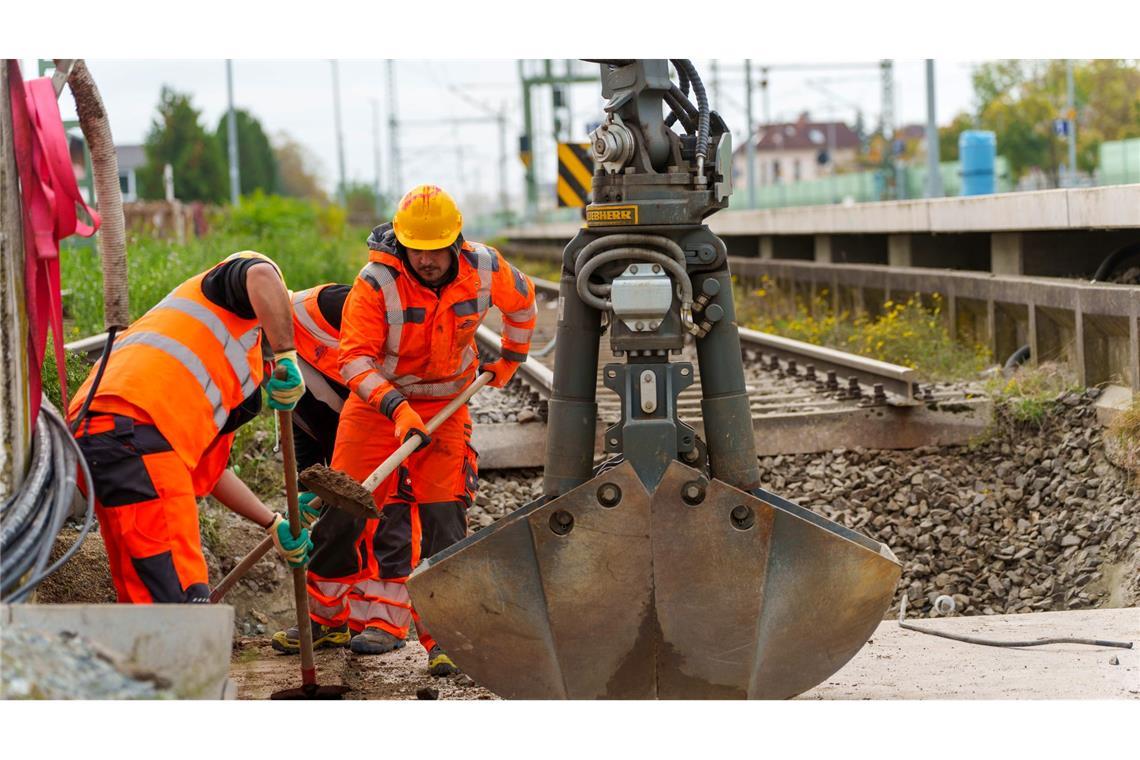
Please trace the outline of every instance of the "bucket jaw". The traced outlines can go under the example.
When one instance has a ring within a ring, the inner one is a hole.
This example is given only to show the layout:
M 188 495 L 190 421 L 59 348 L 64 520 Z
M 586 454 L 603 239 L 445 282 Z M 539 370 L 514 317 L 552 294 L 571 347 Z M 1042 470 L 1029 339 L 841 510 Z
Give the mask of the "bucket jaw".
M 648 489 L 626 461 L 552 501 L 532 504 L 424 562 L 407 581 L 412 600 L 427 628 L 463 670 L 493 692 L 508 698 L 765 698 L 782 699 L 800 694 L 833 674 L 861 648 L 885 614 L 902 569 L 887 547 L 764 491 L 743 492 L 674 460 L 654 490 Z

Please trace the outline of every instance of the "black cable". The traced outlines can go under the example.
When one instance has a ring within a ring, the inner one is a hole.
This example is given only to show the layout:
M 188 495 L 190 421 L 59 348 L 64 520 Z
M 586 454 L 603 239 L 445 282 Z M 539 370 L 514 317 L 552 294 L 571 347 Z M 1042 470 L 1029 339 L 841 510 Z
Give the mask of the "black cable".
M 108 331 L 106 340 L 98 369 L 92 383 L 91 388 L 70 429 L 72 434 L 76 431 L 87 414 L 91 402 L 94 398 L 113 348 L 113 341 L 119 326 L 111 326 Z
M 689 90 L 689 80 L 685 70 L 677 65 L 675 60 L 671 59 L 678 76 L 680 87 L 673 86 L 672 90 L 675 90 L 680 93 L 680 99 L 688 103 L 687 98 Z M 670 127 L 683 115 L 678 112 L 676 106 L 672 103 L 670 103 L 672 111 L 666 119 L 665 123 L 666 127 Z M 692 134 L 692 126 L 686 126 L 686 132 Z M 696 113 L 696 108 L 692 109 L 694 116 Z
M 666 92 L 665 99 L 671 110 L 670 118 L 666 119 L 665 125 L 670 128 L 679 118 L 687 134 L 694 134 L 696 125 L 695 118 L 697 114 L 696 110 L 688 100 L 683 97 L 677 87 L 673 85 L 670 91 Z
M 1103 281 L 1109 277 L 1114 271 L 1119 263 L 1128 259 L 1135 255 L 1140 254 L 1140 243 L 1126 245 L 1112 253 L 1104 259 L 1098 267 L 1092 278 L 1093 281 Z
M 94 524 L 94 490 L 89 466 L 64 420 L 52 409 L 43 407 L 40 414 L 47 412 L 50 421 L 55 425 L 60 440 L 68 445 L 82 473 L 84 482 L 88 484 L 84 524 L 72 545 L 54 562 L 40 572 L 27 579 L 21 588 L 13 594 L 9 601 L 22 602 L 40 583 L 73 557 L 85 540 Z M 74 465 L 70 470 L 71 483 L 74 484 Z M 63 502 L 66 507 L 70 498 Z M 72 491 L 66 490 L 69 498 Z M 54 545 L 55 534 L 50 544 Z
M 961 635 L 919 627 L 904 621 L 907 602 L 907 596 L 904 592 L 900 605 L 898 624 L 903 629 L 972 644 L 1005 648 L 1030 647 L 1052 644 L 1072 644 L 1129 649 L 1133 648 L 1133 642 L 1124 642 L 1066 637 L 1054 637 L 1020 641 L 1004 641 Z

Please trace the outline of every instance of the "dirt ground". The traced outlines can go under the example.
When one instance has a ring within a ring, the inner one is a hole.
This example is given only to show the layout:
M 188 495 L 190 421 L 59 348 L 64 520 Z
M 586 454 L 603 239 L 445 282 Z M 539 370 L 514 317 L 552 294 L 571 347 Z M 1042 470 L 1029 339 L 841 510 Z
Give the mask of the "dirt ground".
M 427 656 L 417 641 L 409 641 L 405 648 L 382 655 L 361 656 L 353 654 L 346 648 L 327 648 L 315 652 L 318 683 L 324 685 L 346 685 L 352 689 L 344 698 L 349 699 L 418 699 L 417 693 L 427 689 L 436 690 L 438 699 L 491 700 L 499 698 L 462 675 L 443 678 L 431 677 L 427 672 Z M 237 686 L 239 699 L 268 699 L 273 692 L 300 686 L 299 657 L 279 653 L 273 650 L 264 636 L 244 637 L 235 639 L 230 676 Z

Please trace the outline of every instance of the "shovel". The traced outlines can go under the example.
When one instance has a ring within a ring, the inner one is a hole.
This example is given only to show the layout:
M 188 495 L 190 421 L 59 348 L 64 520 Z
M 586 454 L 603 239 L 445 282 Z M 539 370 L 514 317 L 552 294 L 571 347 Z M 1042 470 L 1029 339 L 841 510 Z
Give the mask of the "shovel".
M 418 435 L 413 435 L 373 471 L 363 483 L 358 483 L 346 474 L 322 465 L 312 465 L 301 474 L 301 479 L 306 488 L 316 494 L 324 503 L 355 515 L 367 511 L 375 518 L 375 507 L 372 494 L 421 444 L 423 439 Z M 458 409 L 469 401 L 473 395 L 494 378 L 494 373 L 484 372 L 425 424 L 426 432 L 430 435 Z
M 215 586 L 210 595 L 210 603 L 218 603 L 273 546 L 273 539 L 267 536 L 259 544 L 240 560 L 238 564 Z M 346 506 L 336 505 L 329 506 L 346 511 L 354 517 L 371 518 L 381 518 L 374 505 L 370 500 L 365 509 L 359 509 L 359 502 L 353 501 Z M 315 509 L 320 509 L 324 502 L 317 497 L 310 505 Z
M 309 699 L 341 699 L 344 693 L 351 689 L 343 685 L 317 685 L 313 650 L 312 633 L 308 611 L 308 596 L 306 586 L 306 568 L 292 569 L 301 654 L 301 669 L 302 685 L 298 688 L 287 689 L 272 693 L 270 698 L 276 700 Z M 288 507 L 288 516 L 293 537 L 297 538 L 301 531 L 295 455 L 291 411 L 278 411 L 284 462 L 284 474 Z M 284 369 L 279 367 L 276 374 L 279 378 Z

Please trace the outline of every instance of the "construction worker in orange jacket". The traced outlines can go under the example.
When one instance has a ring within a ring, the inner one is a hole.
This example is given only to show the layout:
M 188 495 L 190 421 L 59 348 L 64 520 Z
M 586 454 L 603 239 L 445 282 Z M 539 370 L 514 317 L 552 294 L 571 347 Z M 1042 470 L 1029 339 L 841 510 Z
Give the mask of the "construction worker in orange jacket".
M 305 390 L 294 350 L 288 295 L 278 265 L 259 253 L 248 251 L 232 255 L 214 267 L 182 283 L 117 338 L 103 374 L 74 435 L 91 471 L 92 482 L 81 487 L 95 489 L 96 511 L 119 601 L 127 603 L 173 602 L 209 602 L 208 573 L 201 546 L 197 499 L 209 493 L 231 510 L 262 526 L 290 566 L 305 566 L 312 545 L 305 530 L 294 540 L 287 519 L 267 508 L 227 466 L 235 429 L 259 413 L 265 366 L 262 349 L 263 331 L 287 377 L 267 381 L 269 404 L 276 409 L 291 409 Z M 93 390 L 94 369 L 76 393 L 67 414 L 74 425 Z
M 339 348 L 341 376 L 352 392 L 341 411 L 332 466 L 361 482 L 408 438 L 418 434 L 425 442 L 373 495 L 385 518 L 364 521 L 332 512 L 315 527 L 313 562 L 309 569 L 310 610 L 315 642 L 331 631 L 357 630 L 349 647 L 358 654 L 381 654 L 403 646 L 414 614 L 404 583 L 419 562 L 466 536 L 466 512 L 477 486 L 477 460 L 470 443 L 472 425 L 469 412 L 463 406 L 428 437 L 424 424 L 473 381 L 480 368 L 495 375 L 491 385 L 503 388 L 526 357 L 536 317 L 533 283 L 492 248 L 461 238 L 462 218 L 452 198 L 435 185 L 415 187 L 400 202 L 392 223 L 376 227 L 369 238 L 370 260 L 354 282 L 343 310 Z M 504 321 L 500 358 L 481 367 L 474 342 L 475 331 L 493 304 L 501 311 Z M 456 667 L 419 624 L 418 638 L 427 652 L 432 675 L 452 674 Z

